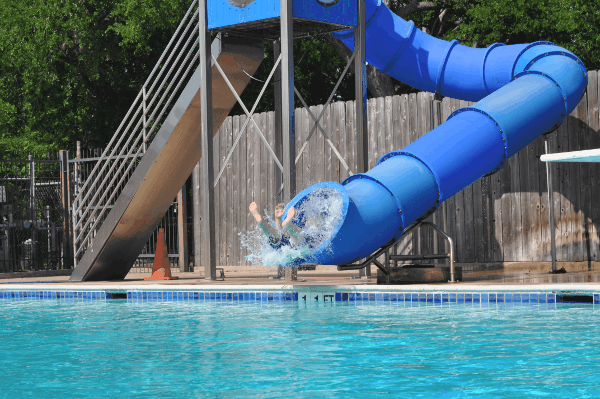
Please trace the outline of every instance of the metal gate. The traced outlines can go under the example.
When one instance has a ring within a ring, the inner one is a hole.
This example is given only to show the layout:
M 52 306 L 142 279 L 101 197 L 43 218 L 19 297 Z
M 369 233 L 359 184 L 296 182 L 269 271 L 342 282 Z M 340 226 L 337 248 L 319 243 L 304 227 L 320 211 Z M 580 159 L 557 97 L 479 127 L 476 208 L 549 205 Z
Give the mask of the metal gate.
M 5 152 L 0 155 L 0 273 L 25 271 L 56 270 L 69 267 L 69 262 L 64 263 L 62 259 L 69 259 L 69 254 L 65 252 L 63 224 L 64 209 L 62 199 L 61 172 L 61 162 L 57 153 L 38 155 Z

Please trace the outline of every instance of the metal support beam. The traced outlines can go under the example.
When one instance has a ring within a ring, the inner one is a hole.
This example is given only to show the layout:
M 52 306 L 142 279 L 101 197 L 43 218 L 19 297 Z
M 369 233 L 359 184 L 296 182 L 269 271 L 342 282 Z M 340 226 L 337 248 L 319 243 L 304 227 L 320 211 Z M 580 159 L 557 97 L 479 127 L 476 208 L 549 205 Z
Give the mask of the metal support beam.
M 212 82 L 211 53 L 211 35 L 207 28 L 207 17 L 206 12 L 207 0 L 199 1 L 199 24 L 200 82 L 201 134 L 202 162 L 204 169 L 204 174 L 201 178 L 202 182 L 203 204 L 203 226 L 205 234 L 201 253 L 205 279 L 216 280 L 215 210 L 214 205 L 214 176 L 213 153 Z
M 277 158 L 281 160 L 283 155 L 282 123 L 282 105 L 281 101 L 282 97 L 282 82 L 281 65 L 278 65 L 275 71 L 274 80 L 274 150 Z M 283 192 L 279 189 L 283 183 L 283 175 L 280 170 L 275 169 L 275 184 L 274 191 L 276 195 L 276 203 L 283 203 Z M 273 42 L 274 50 L 274 59 L 278 60 L 281 54 L 281 43 L 278 39 Z
M 178 232 L 178 242 L 179 264 L 180 271 L 185 272 L 189 272 L 188 246 L 187 223 L 187 181 L 177 195 L 177 210 Z
M 554 209 L 552 178 L 552 167 L 551 162 L 546 162 L 547 185 L 548 193 L 548 201 L 549 213 L 550 225 L 551 247 L 552 273 L 556 273 L 556 252 L 555 239 L 554 216 Z M 546 135 L 545 140 L 545 153 L 548 154 L 549 152 L 548 143 L 548 139 Z
M 36 181 L 35 176 L 36 175 L 35 168 L 35 162 L 32 157 L 32 155 L 28 155 L 29 165 L 30 189 L 30 218 L 34 227 L 37 219 L 37 209 L 36 192 L 35 185 Z M 37 246 L 37 232 L 35 227 L 31 229 L 31 260 L 32 270 L 38 271 Z
M 61 180 L 61 193 L 62 215 L 62 249 L 63 253 L 62 255 L 63 269 L 73 269 L 73 260 L 71 250 L 72 241 L 70 232 L 71 232 L 69 208 L 70 204 L 69 196 L 69 189 L 70 183 L 68 166 L 69 164 L 67 151 L 61 150 L 59 153 Z
M 357 173 L 365 173 L 368 169 L 368 136 L 367 113 L 367 87 L 366 64 L 366 45 L 365 22 L 365 4 L 364 0 L 357 0 L 358 27 L 354 31 L 355 50 L 356 54 L 355 59 L 355 93 L 356 97 L 355 106 L 356 136 L 355 143 L 356 147 L 355 151 L 357 156 Z M 362 277 L 371 277 L 370 266 L 363 269 L 361 269 L 359 275 Z
M 194 239 L 193 243 L 194 247 L 194 259 L 193 263 L 194 267 L 194 271 L 200 270 L 199 268 L 202 263 L 202 221 L 201 217 L 202 213 L 201 196 L 201 175 L 200 170 L 202 160 L 195 165 L 192 174 L 192 191 L 193 207 L 192 211 L 193 219 L 193 235 Z
M 296 195 L 296 171 L 294 159 L 295 158 L 294 103 L 294 72 L 293 49 L 293 31 L 292 8 L 292 0 L 280 0 L 281 8 L 280 24 L 281 32 L 281 53 L 282 57 L 281 70 L 281 90 L 282 94 L 281 99 L 282 110 L 281 114 L 282 126 L 283 161 L 284 202 L 287 203 Z

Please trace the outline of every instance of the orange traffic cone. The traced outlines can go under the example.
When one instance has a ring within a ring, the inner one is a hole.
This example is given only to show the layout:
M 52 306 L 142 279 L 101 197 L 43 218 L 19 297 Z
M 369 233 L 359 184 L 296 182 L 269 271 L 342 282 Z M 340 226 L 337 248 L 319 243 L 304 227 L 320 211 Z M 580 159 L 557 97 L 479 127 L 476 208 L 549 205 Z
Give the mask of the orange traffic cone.
M 178 278 L 171 275 L 170 264 L 168 259 L 168 255 L 164 233 L 164 229 L 160 227 L 158 235 L 156 248 L 154 261 L 152 269 L 152 273 L 151 277 L 146 278 L 143 280 L 167 280 L 176 279 Z

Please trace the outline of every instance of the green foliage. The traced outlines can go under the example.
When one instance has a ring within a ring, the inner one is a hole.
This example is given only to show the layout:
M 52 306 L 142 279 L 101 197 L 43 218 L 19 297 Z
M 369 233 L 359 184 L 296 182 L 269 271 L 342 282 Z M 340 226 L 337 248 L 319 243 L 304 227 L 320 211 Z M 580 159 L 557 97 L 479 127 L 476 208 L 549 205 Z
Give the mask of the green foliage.
M 101 146 L 109 140 L 171 36 L 188 5 L 181 0 L 146 2 L 127 0 L 56 0 L 8 0 L 0 10 L 0 149 L 24 149 L 30 151 L 54 150 L 71 147 L 78 139 L 88 146 Z
M 0 10 L 0 151 L 12 150 L 43 151 L 71 148 L 78 139 L 86 146 L 102 146 L 110 139 L 161 54 L 191 2 L 186 0 L 4 0 Z M 600 69 L 600 6 L 597 1 L 565 0 L 436 0 L 433 9 L 429 1 L 425 11 L 407 12 L 413 1 L 397 0 L 389 4 L 393 10 L 414 20 L 417 26 L 447 40 L 456 38 L 466 45 L 487 46 L 495 42 L 516 43 L 549 40 L 572 51 L 583 60 L 589 70 Z M 309 105 L 324 104 L 346 64 L 324 38 L 295 40 L 295 84 Z M 349 100 L 354 98 L 353 76 L 350 70 L 333 101 Z M 256 74 L 257 79 L 266 80 L 274 60 L 272 47 L 267 43 L 265 60 Z M 253 80 L 242 96 L 250 108 L 258 94 L 262 83 Z M 271 82 L 257 111 L 273 110 L 273 86 Z M 407 92 L 411 88 L 398 84 L 399 92 Z M 242 113 L 238 106 L 234 112 Z
M 461 18 L 458 30 L 448 32 L 443 38 L 448 39 L 459 39 L 467 45 L 477 44 L 478 47 L 486 47 L 493 43 L 498 42 L 509 44 L 526 43 L 542 40 L 548 40 L 575 53 L 584 63 L 589 70 L 600 69 L 600 4 L 596 1 L 570 0 L 493 0 L 460 0 L 453 9 L 455 18 Z

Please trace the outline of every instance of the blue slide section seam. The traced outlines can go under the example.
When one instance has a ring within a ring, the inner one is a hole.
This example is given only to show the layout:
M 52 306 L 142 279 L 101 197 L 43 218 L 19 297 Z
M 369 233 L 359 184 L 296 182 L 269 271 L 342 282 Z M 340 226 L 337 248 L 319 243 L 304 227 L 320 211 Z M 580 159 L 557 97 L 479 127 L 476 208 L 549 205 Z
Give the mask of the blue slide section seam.
M 372 22 L 376 19 L 376 17 L 382 9 L 381 6 L 382 2 L 383 1 L 379 0 L 378 1 L 375 12 L 373 14 L 365 23 L 365 30 L 369 27 Z M 349 31 L 353 33 L 353 30 Z
M 502 128 L 496 120 L 488 113 L 484 111 L 477 108 L 471 107 L 464 107 L 454 111 L 447 119 L 446 122 L 458 114 L 467 111 L 472 111 L 480 113 L 489 117 L 495 124 L 497 126 L 502 137 L 502 140 L 504 144 L 504 151 L 503 158 L 500 163 L 498 167 L 497 167 L 488 174 L 494 174 L 502 168 L 506 161 L 508 157 L 508 147 L 507 138 Z
M 409 28 L 407 32 L 406 36 L 398 49 L 394 55 L 382 71 L 383 73 L 387 73 L 395 64 L 398 60 L 408 45 L 412 38 L 414 34 L 415 30 L 415 25 L 412 19 L 409 23 Z
M 435 93 L 437 94 L 441 94 L 440 92 L 441 78 L 444 70 L 445 70 L 448 59 L 451 52 L 455 45 L 459 43 L 459 41 L 455 39 L 449 43 L 449 45 L 446 50 L 441 67 L 439 69 L 438 67 L 438 72 L 436 80 L 436 86 Z
M 511 72 L 511 77 L 515 77 L 515 70 L 518 62 L 521 57 L 530 49 L 537 46 L 542 45 L 547 45 L 559 47 L 556 44 L 548 41 L 538 41 L 530 44 L 523 49 L 515 58 Z M 566 54 L 568 53 L 563 53 Z
M 365 179 L 373 181 L 387 190 L 393 198 L 396 205 L 400 214 L 401 220 L 401 225 L 399 226 L 399 230 L 402 231 L 405 224 L 404 221 L 404 214 L 402 210 L 403 208 L 401 203 L 389 188 L 382 182 L 368 175 L 359 173 L 348 177 L 341 184 L 344 186 L 353 181 L 359 179 Z
M 563 99 L 564 111 L 561 115 L 559 120 L 555 126 L 560 125 L 566 117 L 566 113 L 568 112 L 567 96 L 564 90 L 556 80 L 549 75 L 545 73 L 537 71 L 523 71 L 514 77 L 512 80 L 515 80 L 521 77 L 533 74 L 542 76 L 548 79 L 553 82 L 557 86 L 561 93 Z
M 539 55 L 532 59 L 526 66 L 524 71 L 514 76 L 512 80 L 515 80 L 519 77 L 531 74 L 535 74 L 540 75 L 552 81 L 558 87 L 561 92 L 562 97 L 564 101 L 564 108 L 565 110 L 557 123 L 557 126 L 561 124 L 566 117 L 569 109 L 567 96 L 564 90 L 557 81 L 548 74 L 538 71 L 530 70 L 535 64 L 539 60 L 549 56 L 558 55 L 567 57 L 575 60 L 578 64 L 582 66 L 583 70 L 584 77 L 587 77 L 587 70 L 579 58 L 572 54 L 562 51 L 551 51 Z
M 483 58 L 482 74 L 484 86 L 488 94 L 491 94 L 491 92 L 487 85 L 485 68 L 488 56 L 491 51 L 492 50 L 497 47 L 505 46 L 505 44 L 501 43 L 494 43 L 488 47 Z
M 383 1 L 379 0 L 378 1 L 375 11 L 371 17 L 365 22 L 365 31 L 369 28 L 370 24 L 376 19 L 376 17 L 382 9 L 381 6 L 382 2 Z M 345 39 L 351 37 L 354 33 L 354 29 L 350 30 L 348 30 L 337 32 L 332 32 L 331 35 L 336 38 L 340 39 Z
M 400 150 L 396 150 L 386 154 L 377 162 L 375 166 L 379 165 L 387 160 L 392 157 L 402 155 L 412 157 L 420 162 L 431 172 L 435 179 L 438 190 L 438 198 L 434 206 L 435 210 L 443 200 L 443 194 L 441 190 L 441 182 L 439 177 L 437 173 L 423 160 L 419 157 L 409 152 Z

